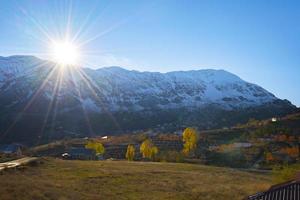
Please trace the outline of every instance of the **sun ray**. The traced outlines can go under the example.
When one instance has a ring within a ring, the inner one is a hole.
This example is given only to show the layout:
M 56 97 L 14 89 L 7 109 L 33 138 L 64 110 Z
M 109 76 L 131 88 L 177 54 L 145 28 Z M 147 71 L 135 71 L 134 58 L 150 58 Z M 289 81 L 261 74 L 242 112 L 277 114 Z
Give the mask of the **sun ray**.
M 125 21 L 124 19 L 122 22 L 117 23 L 103 31 L 98 34 L 94 35 L 96 36 L 91 37 L 88 39 L 80 43 L 79 44 L 80 47 L 84 46 L 89 43 L 96 40 L 97 39 L 109 33 L 117 28 L 122 25 Z
M 123 25 L 128 23 L 131 19 L 140 15 L 144 13 L 142 9 L 129 16 L 128 16 L 117 22 L 111 26 L 107 28 L 101 32 L 99 33 L 80 43 L 79 44 L 80 47 L 85 45 L 100 38 L 105 35 L 111 32 L 116 29 L 117 29 Z M 97 20 L 93 22 L 97 22 Z M 86 31 L 88 30 L 87 28 Z
M 55 61 L 63 66 L 70 65 L 74 65 L 78 63 L 79 61 L 79 51 L 78 47 L 74 44 L 68 41 L 68 39 L 63 40 L 65 41 L 52 41 L 52 53 L 51 51 L 52 56 Z
M 50 117 L 52 117 L 51 128 L 55 126 L 55 121 L 59 113 L 60 101 L 63 98 L 62 89 L 65 85 L 65 72 L 71 73 L 71 78 L 75 84 L 75 90 L 80 101 L 83 99 L 80 89 L 78 86 L 77 80 L 74 80 L 74 73 L 78 73 L 80 78 L 94 97 L 97 103 L 101 108 L 103 113 L 107 114 L 112 120 L 115 125 L 121 130 L 121 128 L 117 121 L 106 105 L 106 98 L 93 78 L 88 75 L 85 70 L 76 67 L 72 68 L 68 67 L 72 65 L 79 65 L 80 62 L 85 63 L 84 61 L 79 61 L 78 57 L 89 56 L 96 56 L 110 52 L 114 52 L 117 50 L 111 51 L 87 51 L 79 52 L 79 48 L 83 50 L 86 45 L 117 29 L 128 22 L 128 20 L 133 16 L 126 17 L 115 23 L 96 34 L 91 35 L 88 39 L 84 40 L 84 36 L 90 33 L 90 31 L 101 19 L 110 4 L 106 4 L 101 13 L 98 14 L 94 12 L 98 9 L 98 4 L 90 10 L 77 30 L 73 30 L 72 24 L 74 15 L 74 11 L 73 2 L 71 1 L 64 5 L 60 10 L 61 12 L 63 8 L 64 16 L 65 14 L 64 20 L 58 21 L 53 18 L 47 22 L 55 26 L 45 26 L 42 20 L 34 16 L 32 12 L 19 5 L 21 16 L 25 16 L 28 21 L 25 21 L 34 27 L 37 34 L 29 33 L 32 38 L 46 46 L 56 43 L 54 52 L 46 52 L 44 53 L 30 52 L 36 55 L 44 56 L 51 60 L 51 56 L 57 64 L 48 71 L 47 72 L 45 80 L 42 81 L 41 86 L 37 88 L 31 96 L 26 104 L 14 121 L 9 127 L 6 132 L 9 132 L 23 115 L 32 105 L 38 96 L 39 96 L 49 80 L 52 79 L 54 73 L 57 72 L 53 89 L 51 92 L 51 99 L 47 106 L 40 133 L 42 135 Z M 86 122 L 88 124 L 89 132 L 93 134 L 91 123 L 86 108 L 81 104 Z M 93 17 L 93 21 L 90 22 L 91 17 Z M 56 16 L 48 16 L 50 18 Z M 115 78 L 119 78 L 117 74 Z M 37 35 L 39 33 L 41 37 Z M 31 73 L 29 71 L 25 73 Z
M 23 114 L 32 104 L 36 98 L 44 88 L 46 84 L 47 84 L 49 79 L 50 79 L 54 72 L 56 68 L 56 66 L 53 66 L 51 70 L 49 70 L 49 72 L 39 88 L 36 90 L 30 98 L 28 102 L 19 114 L 15 117 L 15 119 L 9 127 L 4 132 L 2 136 L 3 137 L 12 129 L 21 118 Z
M 90 136 L 93 136 L 94 134 L 93 128 L 92 128 L 89 117 L 88 116 L 85 108 L 82 104 L 82 99 L 83 101 L 81 94 L 78 84 L 78 83 L 74 78 L 74 72 L 76 72 L 75 70 L 71 70 L 71 76 L 73 83 L 74 81 L 75 87 L 75 91 L 76 91 L 80 101 L 80 104 L 82 108 L 84 116 L 87 126 L 88 127 Z
M 65 38 L 68 38 L 69 39 L 71 31 L 71 25 L 72 17 L 73 5 L 72 0 L 69 5 L 68 10 L 67 22 L 65 34 Z
M 58 104 L 60 99 L 60 95 L 63 79 L 65 69 L 64 68 L 60 68 L 58 74 L 58 87 L 56 91 L 55 98 L 56 96 L 55 100 L 55 104 L 54 107 L 52 120 L 51 127 L 52 129 L 54 126 L 55 120 L 57 113 Z
M 93 18 L 92 23 L 88 25 L 89 20 L 98 6 L 99 5 L 94 6 L 94 7 L 89 13 L 86 17 L 84 21 L 75 34 L 73 38 L 75 40 L 79 40 L 82 36 L 82 38 L 87 34 L 88 34 L 91 29 L 91 27 L 95 27 L 97 23 L 99 23 L 103 16 L 103 15 L 108 8 L 109 8 L 110 4 L 109 4 L 110 2 L 107 3 L 104 8 L 100 14 Z
M 39 137 L 37 143 L 38 144 L 40 143 L 38 142 L 42 139 L 44 132 L 45 127 L 48 121 L 48 118 L 54 103 L 54 99 L 56 98 L 57 90 L 58 88 L 59 76 L 56 76 L 55 83 L 53 88 L 52 93 L 49 104 L 48 105 L 47 109 L 43 122 L 42 126 L 40 130 Z
M 89 88 L 93 95 L 98 101 L 101 105 L 101 107 L 106 114 L 110 117 L 113 122 L 117 127 L 120 130 L 122 130 L 121 126 L 118 123 L 115 119 L 114 117 L 109 111 L 106 107 L 107 107 L 97 93 L 94 88 L 96 88 L 97 91 L 98 89 L 98 93 L 101 94 L 101 90 L 89 77 L 83 70 L 79 69 L 79 74 L 84 82 L 85 82 L 88 88 Z
M 31 22 L 34 23 L 34 24 L 42 34 L 48 38 L 48 40 L 51 40 L 51 36 L 47 33 L 50 31 L 46 30 L 45 29 L 45 28 L 34 18 L 28 14 L 28 13 L 24 8 L 20 7 L 19 6 L 20 11 L 29 19 L 30 19 Z

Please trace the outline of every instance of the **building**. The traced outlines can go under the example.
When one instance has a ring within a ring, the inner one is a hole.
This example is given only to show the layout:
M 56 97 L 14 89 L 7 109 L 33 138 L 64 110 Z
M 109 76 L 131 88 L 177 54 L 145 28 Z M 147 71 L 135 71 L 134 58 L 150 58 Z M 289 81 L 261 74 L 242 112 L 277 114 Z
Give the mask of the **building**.
M 299 200 L 300 198 L 300 181 L 296 179 L 291 181 L 276 185 L 272 186 L 269 190 L 262 192 L 257 193 L 249 196 L 244 199 L 246 200 L 262 200 L 266 199 L 277 200 Z
M 246 142 L 235 142 L 237 143 L 233 143 L 233 146 L 236 148 L 249 148 L 253 146 L 252 143 Z
M 278 119 L 275 117 L 274 117 L 270 120 L 273 122 L 277 122 Z

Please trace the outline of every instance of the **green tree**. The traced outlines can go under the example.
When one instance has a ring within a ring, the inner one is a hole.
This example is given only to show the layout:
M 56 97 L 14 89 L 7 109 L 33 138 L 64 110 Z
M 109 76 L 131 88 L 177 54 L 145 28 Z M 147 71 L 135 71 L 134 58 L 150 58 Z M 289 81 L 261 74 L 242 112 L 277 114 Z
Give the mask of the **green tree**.
M 158 152 L 158 148 L 154 145 L 150 139 L 146 139 L 141 145 L 140 147 L 140 151 L 142 154 L 143 158 L 146 158 L 154 160 L 155 157 Z
M 102 143 L 95 141 L 88 141 L 86 145 L 85 144 L 85 148 L 94 150 L 96 154 L 96 155 L 100 155 L 104 154 L 105 150 L 105 149 Z
M 126 159 L 129 161 L 133 161 L 135 154 L 135 149 L 134 145 L 130 144 L 129 146 L 128 144 L 126 155 Z
M 182 138 L 184 143 L 183 152 L 186 155 L 188 155 L 195 150 L 197 146 L 197 142 L 198 138 L 197 135 L 197 131 L 193 128 L 186 128 L 183 133 L 183 138 Z

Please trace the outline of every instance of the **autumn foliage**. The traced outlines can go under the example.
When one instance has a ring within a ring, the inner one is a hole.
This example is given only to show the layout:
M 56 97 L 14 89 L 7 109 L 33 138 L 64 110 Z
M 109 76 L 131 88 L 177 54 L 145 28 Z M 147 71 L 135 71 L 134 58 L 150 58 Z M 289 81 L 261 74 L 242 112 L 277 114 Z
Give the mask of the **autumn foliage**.
M 96 154 L 96 155 L 100 155 L 104 154 L 105 150 L 104 145 L 103 147 L 102 143 L 95 141 L 88 141 L 86 145 L 85 144 L 85 148 L 94 150 Z
M 285 148 L 281 149 L 281 150 L 280 152 L 288 155 L 292 158 L 297 158 L 299 155 L 299 148 L 297 147 L 289 147 Z
M 282 134 L 275 136 L 275 140 L 279 142 L 293 142 L 297 141 L 297 138 L 294 136 L 290 136 L 285 134 Z
M 158 152 L 158 148 L 154 145 L 150 139 L 146 139 L 141 145 L 140 147 L 140 151 L 142 154 L 143 158 L 146 158 L 154 160 L 156 155 Z
M 196 149 L 197 145 L 197 131 L 193 128 L 186 128 L 183 133 L 183 140 L 184 144 L 183 153 L 186 155 L 188 155 Z
M 265 158 L 268 163 L 270 163 L 276 161 L 276 159 L 271 152 L 268 152 L 265 154 Z
M 130 145 L 132 144 L 128 145 L 126 155 L 126 159 L 129 161 L 133 161 L 135 154 L 135 149 L 134 145 Z

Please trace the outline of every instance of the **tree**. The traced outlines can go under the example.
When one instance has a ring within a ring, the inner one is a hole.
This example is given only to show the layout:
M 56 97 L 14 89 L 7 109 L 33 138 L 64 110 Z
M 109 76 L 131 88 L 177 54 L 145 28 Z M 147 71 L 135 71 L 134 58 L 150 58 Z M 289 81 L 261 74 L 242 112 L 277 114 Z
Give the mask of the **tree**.
M 154 159 L 156 154 L 158 153 L 158 148 L 154 145 L 150 139 L 146 139 L 141 145 L 140 147 L 140 151 L 142 154 L 143 158 Z
M 126 159 L 129 161 L 133 161 L 135 154 L 135 149 L 134 145 L 130 144 L 129 146 L 128 144 L 126 155 Z
M 183 133 L 183 143 L 184 141 L 183 153 L 186 155 L 188 155 L 196 149 L 197 145 L 197 131 L 193 128 L 186 128 Z
M 85 148 L 94 150 L 96 154 L 96 155 L 100 155 L 104 154 L 105 150 L 104 146 L 99 142 L 95 141 L 88 141 L 86 145 L 85 144 Z
M 267 162 L 267 163 L 271 163 L 276 161 L 276 159 L 272 154 L 271 152 L 266 152 L 265 154 L 265 158 Z
M 280 134 L 282 135 L 277 135 L 275 139 L 276 139 L 276 141 L 280 142 L 284 142 L 288 141 L 288 136 L 284 134 Z
M 299 153 L 299 148 L 297 147 L 287 147 L 282 149 L 281 148 L 280 152 L 286 154 L 292 158 L 296 159 L 297 157 L 298 159 Z
M 151 149 L 151 159 L 154 160 L 155 160 L 156 155 L 158 152 L 158 148 L 155 146 L 154 145 Z

